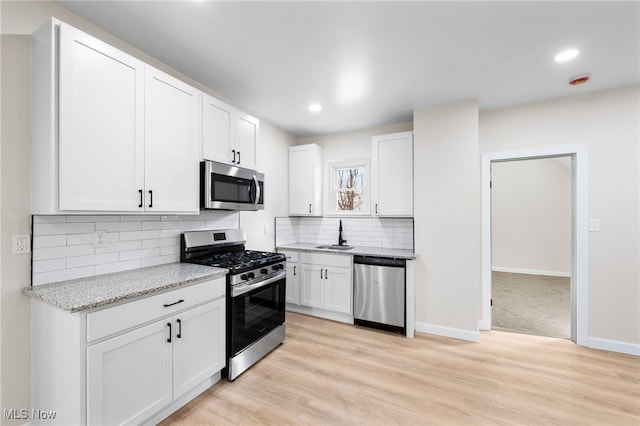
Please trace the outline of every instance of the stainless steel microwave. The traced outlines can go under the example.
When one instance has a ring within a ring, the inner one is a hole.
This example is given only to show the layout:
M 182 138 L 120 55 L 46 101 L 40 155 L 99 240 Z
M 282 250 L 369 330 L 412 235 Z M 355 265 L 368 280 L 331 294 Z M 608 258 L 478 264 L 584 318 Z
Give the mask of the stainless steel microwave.
M 256 171 L 212 161 L 204 161 L 200 163 L 201 175 L 201 209 L 250 210 L 264 210 L 264 174 Z

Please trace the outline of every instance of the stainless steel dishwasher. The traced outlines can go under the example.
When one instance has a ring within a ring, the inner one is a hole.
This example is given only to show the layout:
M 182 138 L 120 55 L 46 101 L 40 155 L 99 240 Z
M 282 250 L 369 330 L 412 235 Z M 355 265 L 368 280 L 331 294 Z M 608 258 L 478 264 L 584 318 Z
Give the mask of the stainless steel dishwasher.
M 398 259 L 364 256 L 354 256 L 354 320 L 355 324 L 385 329 L 405 333 L 405 278 L 406 260 Z

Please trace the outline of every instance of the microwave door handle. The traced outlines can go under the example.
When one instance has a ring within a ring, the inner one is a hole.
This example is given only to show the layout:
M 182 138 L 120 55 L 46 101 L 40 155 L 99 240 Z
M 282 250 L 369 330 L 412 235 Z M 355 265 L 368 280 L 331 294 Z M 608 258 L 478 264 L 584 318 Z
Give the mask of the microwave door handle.
M 259 202 L 260 196 L 261 195 L 260 190 L 259 182 L 256 175 L 253 175 L 253 179 L 256 189 L 256 194 L 254 202 L 254 206 L 257 206 Z

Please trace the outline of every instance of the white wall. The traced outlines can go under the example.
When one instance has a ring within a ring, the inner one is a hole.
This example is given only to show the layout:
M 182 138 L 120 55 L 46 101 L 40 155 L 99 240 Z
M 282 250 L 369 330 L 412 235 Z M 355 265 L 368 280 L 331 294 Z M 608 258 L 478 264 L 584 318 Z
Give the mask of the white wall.
M 0 195 L 2 199 L 1 233 L 1 254 L 2 258 L 0 300 L 2 307 L 2 350 L 0 371 L 1 377 L 2 398 L 0 408 L 28 408 L 30 397 L 29 379 L 30 375 L 30 307 L 28 298 L 20 294 L 21 288 L 30 284 L 30 256 L 26 254 L 12 255 L 12 234 L 31 234 L 30 199 L 30 147 L 28 142 L 30 133 L 29 110 L 29 36 L 2 36 L 1 42 L 1 52 L 2 128 L 0 149 L 2 162 L 0 181 Z
M 296 143 L 296 138 L 267 122 L 260 122 L 260 136 L 257 156 L 258 160 L 257 169 L 265 173 L 265 209 L 257 212 L 240 212 L 240 225 L 247 233 L 247 248 L 252 250 L 275 251 L 275 217 L 288 215 L 288 161 L 288 147 Z
M 570 157 L 500 162 L 493 163 L 491 169 L 492 261 L 494 270 L 549 275 L 569 276 L 571 271 L 571 237 L 572 181 Z
M 415 279 L 416 291 L 416 331 L 422 331 L 470 340 L 478 340 L 478 321 L 480 317 L 481 279 L 481 224 L 480 157 L 478 147 L 478 101 L 462 101 L 444 105 L 414 110 L 415 237 L 416 263 Z
M 640 151 L 640 86 L 629 87 L 500 109 L 480 112 L 480 149 L 482 153 L 571 144 L 588 144 L 589 217 L 601 219 L 601 232 L 589 234 L 589 332 L 590 338 L 636 345 L 640 344 Z

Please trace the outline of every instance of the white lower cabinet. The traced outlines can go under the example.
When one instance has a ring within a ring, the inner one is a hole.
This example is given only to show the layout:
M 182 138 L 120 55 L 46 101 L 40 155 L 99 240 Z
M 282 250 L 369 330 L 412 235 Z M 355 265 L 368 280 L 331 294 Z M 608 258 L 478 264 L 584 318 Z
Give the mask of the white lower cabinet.
M 301 274 L 299 262 L 298 251 L 280 251 L 286 256 L 286 297 L 285 299 L 287 304 L 300 305 L 300 278 Z
M 118 425 L 123 424 L 155 424 L 219 380 L 221 371 L 225 365 L 225 278 L 222 277 L 88 313 L 69 313 L 34 299 L 32 307 L 33 361 L 34 392 L 33 403 L 35 407 L 57 407 L 57 415 L 54 424 Z
M 300 301 L 298 307 L 288 306 L 290 310 L 345 322 L 353 322 L 352 256 L 348 255 L 311 252 L 302 252 L 300 256 Z
M 157 322 L 92 346 L 87 349 L 87 423 L 111 425 L 140 423 L 171 402 L 173 398 L 172 385 L 172 345 L 167 343 L 167 328 L 164 320 Z

